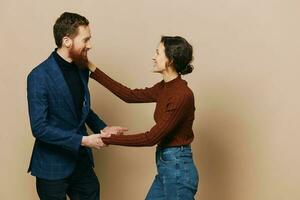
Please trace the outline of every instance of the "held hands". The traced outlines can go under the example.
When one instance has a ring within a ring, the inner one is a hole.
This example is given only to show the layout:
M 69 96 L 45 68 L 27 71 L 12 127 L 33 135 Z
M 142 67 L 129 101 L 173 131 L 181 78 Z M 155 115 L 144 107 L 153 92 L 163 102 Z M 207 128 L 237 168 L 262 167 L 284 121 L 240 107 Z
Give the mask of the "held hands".
M 102 130 L 101 129 L 101 134 L 94 134 L 87 136 L 83 136 L 81 144 L 83 146 L 91 148 L 99 149 L 103 147 L 104 147 L 108 146 L 104 143 L 103 142 L 101 138 L 107 138 L 111 136 L 113 134 L 120 135 L 124 133 L 126 131 L 128 131 L 128 129 L 124 127 L 116 126 L 107 126 L 107 127 Z
M 91 148 L 100 149 L 102 147 L 106 146 L 103 142 L 101 138 L 100 134 L 94 134 L 87 136 L 83 136 L 81 144 L 83 146 Z
M 105 138 L 109 137 L 113 134 L 117 135 L 121 135 L 126 131 L 128 131 L 128 128 L 123 127 L 119 126 L 108 126 L 102 130 L 101 131 L 101 138 L 105 137 Z

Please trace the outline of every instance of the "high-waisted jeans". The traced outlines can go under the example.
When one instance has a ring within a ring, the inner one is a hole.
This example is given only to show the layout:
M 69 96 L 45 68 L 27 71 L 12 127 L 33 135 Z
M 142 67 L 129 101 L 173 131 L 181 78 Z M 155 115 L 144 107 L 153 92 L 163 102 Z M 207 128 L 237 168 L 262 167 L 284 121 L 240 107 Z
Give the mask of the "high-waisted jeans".
M 156 154 L 156 160 L 157 170 L 158 174 L 156 175 L 152 185 L 146 197 L 146 200 L 194 200 L 194 197 L 197 191 L 199 179 L 198 173 L 195 165 L 193 161 L 191 147 L 189 146 L 182 146 L 180 147 L 169 147 L 165 148 L 157 147 Z

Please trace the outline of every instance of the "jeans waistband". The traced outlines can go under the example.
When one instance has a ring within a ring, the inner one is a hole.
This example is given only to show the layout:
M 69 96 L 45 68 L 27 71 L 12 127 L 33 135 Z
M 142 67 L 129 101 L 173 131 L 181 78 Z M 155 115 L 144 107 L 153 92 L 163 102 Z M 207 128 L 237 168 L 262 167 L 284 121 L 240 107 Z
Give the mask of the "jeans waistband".
M 191 146 L 189 143 L 188 145 L 174 146 L 167 147 L 157 146 L 156 149 L 157 150 L 172 149 L 180 148 L 181 150 L 189 148 L 191 148 Z

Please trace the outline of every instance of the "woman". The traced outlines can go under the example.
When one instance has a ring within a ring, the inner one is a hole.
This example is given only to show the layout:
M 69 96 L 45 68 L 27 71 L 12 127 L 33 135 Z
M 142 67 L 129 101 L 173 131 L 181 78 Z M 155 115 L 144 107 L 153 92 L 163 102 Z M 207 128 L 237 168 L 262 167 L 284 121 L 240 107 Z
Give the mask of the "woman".
M 198 173 L 192 158 L 191 146 L 190 145 L 194 137 L 192 127 L 194 119 L 194 98 L 193 93 L 187 85 L 187 82 L 181 79 L 181 75 L 187 74 L 192 72 L 193 68 L 190 64 L 193 57 L 193 50 L 191 45 L 182 37 L 171 37 L 163 36 L 156 51 L 154 59 L 154 72 L 160 73 L 163 77 L 162 81 L 149 88 L 141 89 L 130 89 L 115 81 L 100 70 L 90 63 L 89 68 L 92 72 L 90 76 L 124 101 L 128 103 L 143 103 L 156 102 L 156 107 L 154 117 L 156 124 L 148 131 L 144 133 L 129 135 L 112 135 L 106 138 L 102 138 L 103 142 L 108 145 L 137 146 L 152 146 L 157 144 L 156 156 L 157 174 L 146 198 L 148 200 L 159 199 L 178 200 L 176 199 L 187 200 L 194 199 L 198 185 Z

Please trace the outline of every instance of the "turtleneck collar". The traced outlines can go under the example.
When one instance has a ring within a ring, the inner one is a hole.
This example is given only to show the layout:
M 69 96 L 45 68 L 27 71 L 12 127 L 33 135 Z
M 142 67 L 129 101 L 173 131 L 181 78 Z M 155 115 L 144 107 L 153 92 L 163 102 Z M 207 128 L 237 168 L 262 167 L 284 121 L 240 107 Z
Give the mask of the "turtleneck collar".
M 181 75 L 178 75 L 177 77 L 167 82 L 166 83 L 163 79 L 163 85 L 166 87 L 170 87 L 174 85 L 175 85 L 182 80 L 181 77 Z
M 67 61 L 63 58 L 57 53 L 57 48 L 53 51 L 53 55 L 55 59 L 59 65 L 63 70 L 72 70 L 76 69 L 76 70 L 78 69 L 76 65 L 72 62 L 71 63 Z

